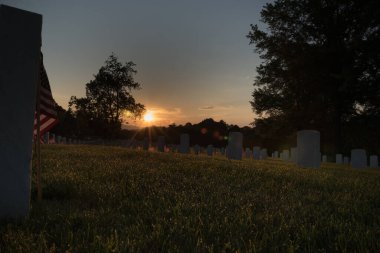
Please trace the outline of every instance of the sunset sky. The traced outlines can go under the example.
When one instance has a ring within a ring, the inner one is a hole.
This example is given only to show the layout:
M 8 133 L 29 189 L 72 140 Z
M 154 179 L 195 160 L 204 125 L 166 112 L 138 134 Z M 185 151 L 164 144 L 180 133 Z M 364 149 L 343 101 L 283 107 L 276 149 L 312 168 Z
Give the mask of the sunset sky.
M 253 52 L 254 48 L 246 37 L 250 29 L 250 24 L 259 24 L 259 15 L 263 5 L 269 1 L 239 0 L 111 0 L 89 0 L 85 1 L 73 0 L 1 0 L 0 3 L 42 14 L 43 18 L 43 45 L 44 61 L 52 88 L 54 99 L 66 109 L 70 96 L 84 96 L 86 83 L 90 81 L 104 63 L 105 59 L 113 52 L 123 61 L 133 61 L 138 71 L 135 79 L 142 84 L 142 89 L 132 93 L 137 101 L 145 105 L 155 118 L 150 124 L 159 125 L 194 123 L 210 117 L 219 120 L 224 119 L 228 124 L 247 125 L 255 119 L 249 103 L 253 87 L 255 68 L 260 62 L 258 55 Z M 135 122 L 131 119 L 130 125 L 143 125 L 141 121 Z

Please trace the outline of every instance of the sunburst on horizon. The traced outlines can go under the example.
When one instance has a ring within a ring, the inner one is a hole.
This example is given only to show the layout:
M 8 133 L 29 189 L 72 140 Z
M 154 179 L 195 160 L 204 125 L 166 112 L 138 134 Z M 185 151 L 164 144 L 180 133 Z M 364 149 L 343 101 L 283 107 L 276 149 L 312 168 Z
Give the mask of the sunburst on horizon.
M 154 116 L 152 112 L 151 111 L 147 111 L 144 116 L 143 119 L 145 122 L 149 123 L 153 121 L 154 121 Z

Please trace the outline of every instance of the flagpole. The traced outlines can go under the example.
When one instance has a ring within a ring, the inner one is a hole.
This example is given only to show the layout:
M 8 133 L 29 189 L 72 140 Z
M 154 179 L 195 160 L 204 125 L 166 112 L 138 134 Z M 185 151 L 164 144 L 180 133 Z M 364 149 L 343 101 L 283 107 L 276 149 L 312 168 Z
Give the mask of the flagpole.
M 37 94 L 36 110 L 37 126 L 36 150 L 37 149 L 36 155 L 37 157 L 36 165 L 37 175 L 37 201 L 40 202 L 42 201 L 42 197 L 41 176 L 41 145 L 40 126 L 41 122 L 40 121 L 40 99 L 41 75 L 41 71 L 40 67 L 42 63 L 42 54 L 40 57 L 38 73 Z

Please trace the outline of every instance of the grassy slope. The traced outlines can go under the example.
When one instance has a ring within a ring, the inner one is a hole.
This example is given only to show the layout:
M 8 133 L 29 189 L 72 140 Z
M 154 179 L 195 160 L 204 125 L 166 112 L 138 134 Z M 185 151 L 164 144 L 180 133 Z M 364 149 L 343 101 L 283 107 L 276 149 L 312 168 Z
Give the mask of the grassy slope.
M 287 163 L 272 161 L 229 161 L 222 157 L 214 158 L 203 156 L 151 153 L 109 147 L 67 146 L 48 146 L 43 149 L 44 165 L 44 202 L 39 206 L 33 199 L 30 219 L 20 224 L 0 224 L 0 252 L 87 252 L 164 251 L 198 251 L 202 252 L 241 251 L 297 251 L 301 252 L 332 251 L 380 251 L 380 171 L 368 170 L 356 171 L 342 167 L 326 166 L 319 170 L 301 169 Z

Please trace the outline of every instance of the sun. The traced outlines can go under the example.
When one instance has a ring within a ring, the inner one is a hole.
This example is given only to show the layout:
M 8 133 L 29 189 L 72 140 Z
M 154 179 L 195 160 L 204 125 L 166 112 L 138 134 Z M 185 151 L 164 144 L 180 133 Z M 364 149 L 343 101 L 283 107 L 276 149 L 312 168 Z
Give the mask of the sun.
M 145 122 L 152 122 L 154 120 L 153 113 L 149 111 L 144 115 L 144 116 L 143 118 Z

